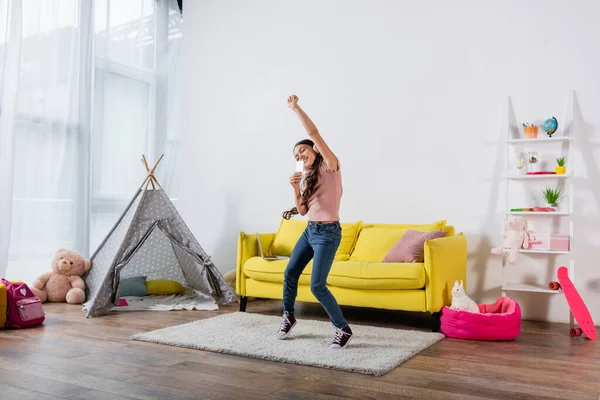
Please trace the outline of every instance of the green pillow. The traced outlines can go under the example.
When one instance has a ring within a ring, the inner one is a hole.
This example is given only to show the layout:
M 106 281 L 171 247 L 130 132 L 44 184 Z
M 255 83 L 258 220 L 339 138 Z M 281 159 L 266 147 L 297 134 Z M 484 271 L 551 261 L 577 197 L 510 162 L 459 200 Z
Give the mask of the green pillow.
M 120 280 L 119 293 L 120 297 L 129 296 L 133 296 L 140 297 L 148 295 L 148 291 L 146 285 L 146 276 L 135 276 L 137 277 L 125 278 Z

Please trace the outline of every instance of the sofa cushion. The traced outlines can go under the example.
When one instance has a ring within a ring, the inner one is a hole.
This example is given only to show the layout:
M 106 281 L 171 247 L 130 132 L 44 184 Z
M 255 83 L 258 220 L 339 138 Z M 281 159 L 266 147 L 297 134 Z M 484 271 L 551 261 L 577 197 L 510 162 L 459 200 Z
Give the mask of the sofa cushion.
M 441 230 L 445 227 L 446 221 L 442 220 L 431 224 L 425 225 L 391 224 L 386 226 L 382 224 L 376 226 L 372 225 L 364 225 L 360 232 L 354 249 L 350 257 L 350 261 L 371 262 L 382 262 L 384 258 L 392 248 L 408 230 L 415 229 L 423 232 L 427 232 L 437 230 Z
M 435 230 L 427 232 L 422 232 L 415 230 L 407 230 L 400 240 L 394 244 L 383 260 L 383 262 L 399 263 L 420 262 L 424 262 L 424 249 L 425 241 L 445 237 L 448 232 L 439 230 Z
M 133 296 L 140 297 L 147 296 L 148 294 L 146 283 L 147 276 L 135 276 L 133 277 L 120 279 L 119 284 L 119 296 L 122 297 Z
M 252 257 L 245 262 L 244 267 L 244 273 L 250 278 L 263 281 L 282 283 L 283 281 L 284 272 L 288 264 L 288 260 L 277 260 L 269 261 L 265 260 L 261 257 Z M 312 259 L 305 268 L 300 278 L 299 283 L 302 284 L 310 284 L 310 276 L 312 269 Z
M 150 280 L 146 281 L 146 285 L 147 289 L 149 295 L 159 295 L 157 296 L 171 295 L 185 293 L 186 289 L 182 284 L 176 281 L 172 280 L 160 279 L 155 280 Z
M 421 228 L 429 228 L 433 226 L 436 229 L 444 230 L 446 227 L 446 220 L 440 220 L 432 223 L 422 224 L 405 224 L 383 223 L 363 223 L 363 228 L 369 228 L 373 227 L 376 228 L 399 229 L 405 231 L 409 229 L 420 230 L 424 230 Z
M 271 255 L 290 256 L 296 243 L 306 228 L 307 224 L 307 220 L 297 220 L 289 219 L 291 220 L 282 219 L 278 230 L 275 235 L 269 251 Z
M 425 278 L 424 263 L 370 263 L 347 261 L 334 261 L 327 280 L 328 285 L 341 287 L 361 289 L 422 289 L 425 284 Z M 244 272 L 250 279 L 279 283 L 283 283 L 284 273 L 288 260 L 267 261 L 259 257 L 252 257 L 244 265 Z M 312 259 L 304 270 L 298 284 L 310 285 L 313 262 Z
M 335 260 L 340 261 L 344 261 L 349 260 L 351 252 L 353 251 L 355 245 L 362 226 L 362 221 L 358 221 L 353 223 L 341 223 L 342 232 L 342 236 L 340 244 L 336 252 Z
M 291 256 L 292 251 L 298 240 L 306 228 L 308 222 L 305 220 L 288 220 L 282 219 L 278 230 L 269 249 L 270 254 L 286 256 Z M 349 259 L 362 225 L 362 221 L 351 223 L 341 223 L 342 233 L 342 238 L 339 246 L 336 252 L 335 259 L 341 261 Z
M 347 261 L 345 262 L 334 262 L 326 283 L 330 285 L 340 287 L 360 289 L 422 289 L 425 285 L 425 271 L 423 263 L 371 263 Z

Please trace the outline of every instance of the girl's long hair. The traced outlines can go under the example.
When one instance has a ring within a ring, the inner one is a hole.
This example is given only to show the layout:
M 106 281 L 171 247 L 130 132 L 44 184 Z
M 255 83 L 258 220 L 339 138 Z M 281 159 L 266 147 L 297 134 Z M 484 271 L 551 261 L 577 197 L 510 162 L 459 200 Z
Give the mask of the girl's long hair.
M 301 188 L 302 205 L 307 207 L 309 198 L 314 194 L 318 183 L 320 167 L 321 167 L 323 160 L 322 155 L 318 152 L 316 152 L 316 157 L 310 172 L 307 173 Z M 291 209 L 283 212 L 283 218 L 287 220 L 300 213 L 296 206 Z M 314 142 L 308 139 L 305 139 L 295 144 L 294 148 L 302 144 L 308 145 L 314 148 Z

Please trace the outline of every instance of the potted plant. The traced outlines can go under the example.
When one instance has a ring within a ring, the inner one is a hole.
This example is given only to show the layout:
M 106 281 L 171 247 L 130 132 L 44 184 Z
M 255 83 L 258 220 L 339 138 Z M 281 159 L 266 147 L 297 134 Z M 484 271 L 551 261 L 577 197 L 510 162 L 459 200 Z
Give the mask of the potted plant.
M 566 157 L 560 157 L 556 159 L 557 163 L 556 170 L 556 174 L 564 174 L 566 173 L 566 169 L 565 165 Z
M 559 189 L 547 188 L 542 191 L 543 195 L 548 207 L 558 208 L 558 202 L 562 197 L 562 191 Z

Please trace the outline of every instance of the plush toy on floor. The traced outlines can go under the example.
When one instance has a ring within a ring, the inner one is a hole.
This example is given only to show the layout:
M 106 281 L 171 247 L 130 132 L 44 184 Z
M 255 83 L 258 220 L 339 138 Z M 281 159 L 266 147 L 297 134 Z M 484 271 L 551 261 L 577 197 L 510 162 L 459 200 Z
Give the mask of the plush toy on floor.
M 452 301 L 450 309 L 457 310 L 463 310 L 468 311 L 474 313 L 479 313 L 480 311 L 477 303 L 470 298 L 468 296 L 465 292 L 463 285 L 463 280 L 459 281 L 455 281 L 452 291 Z
M 526 219 L 520 216 L 516 217 L 511 217 L 505 225 L 503 234 L 504 240 L 503 246 L 492 248 L 491 253 L 495 255 L 502 255 L 504 249 L 510 249 L 510 253 L 507 259 L 508 263 L 512 264 L 516 264 L 519 249 L 526 249 L 530 247 L 530 238 L 528 228 L 528 223 Z
M 85 283 L 81 276 L 91 269 L 91 261 L 83 258 L 80 254 L 74 251 L 63 249 L 59 249 L 56 253 L 51 263 L 52 271 L 47 272 L 38 277 L 34 282 L 31 288 L 32 292 L 43 302 L 66 302 L 70 304 L 82 304 L 85 300 Z
M 236 290 L 236 270 L 234 269 L 226 273 L 223 277 L 226 283 L 234 290 Z
M 224 275 L 224 279 L 227 284 L 235 291 L 236 289 L 236 273 L 237 273 L 236 269 L 232 269 L 234 270 L 231 270 L 225 274 Z M 251 297 L 246 299 L 248 300 L 246 301 L 253 301 L 256 299 Z

